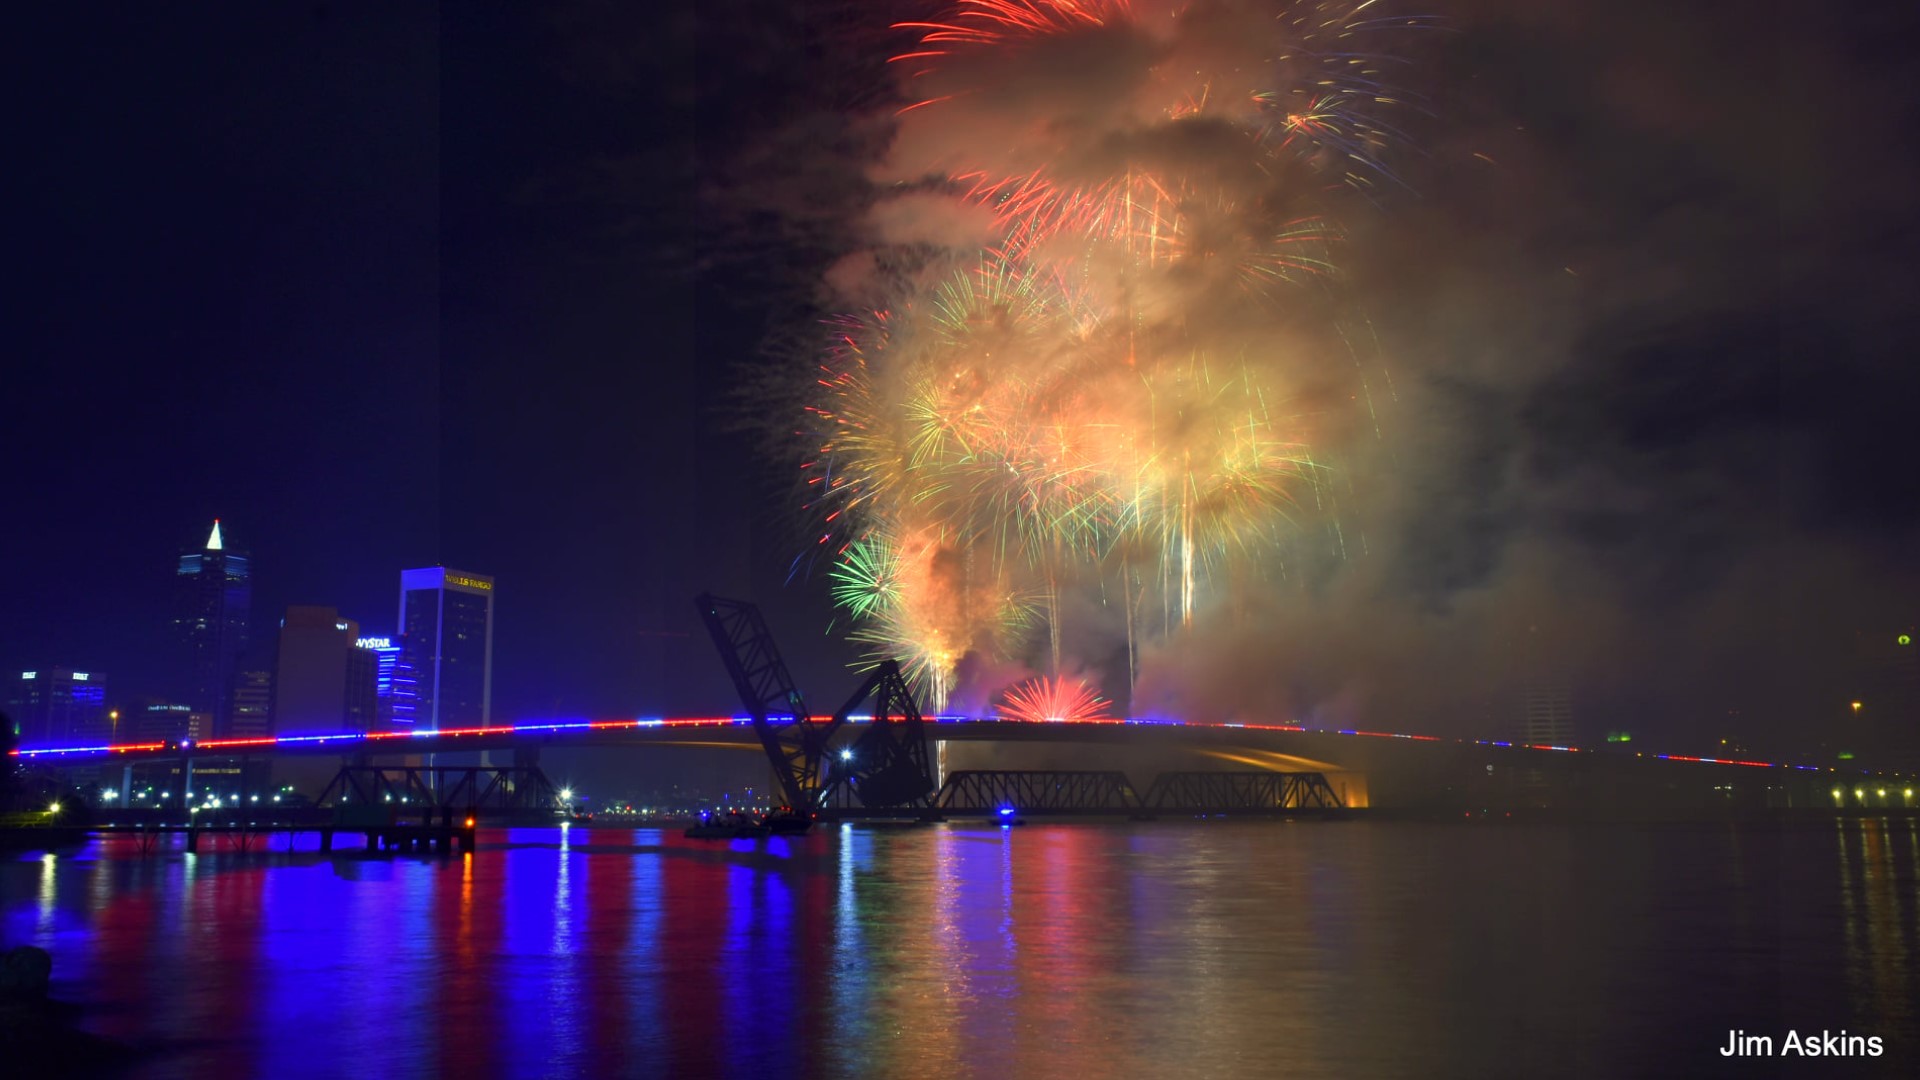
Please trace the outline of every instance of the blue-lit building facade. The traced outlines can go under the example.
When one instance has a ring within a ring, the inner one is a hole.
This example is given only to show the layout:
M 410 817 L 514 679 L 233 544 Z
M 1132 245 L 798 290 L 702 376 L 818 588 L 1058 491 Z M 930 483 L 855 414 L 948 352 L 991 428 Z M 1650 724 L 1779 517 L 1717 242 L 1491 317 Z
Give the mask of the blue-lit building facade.
M 410 725 L 415 717 L 411 706 L 406 710 L 404 722 L 395 706 L 395 690 L 402 649 L 389 637 L 358 637 L 355 642 L 355 647 L 365 652 L 372 658 L 377 706 L 376 722 L 379 727 L 390 727 L 396 724 Z
M 98 672 L 58 667 L 16 671 L 8 703 L 16 734 L 22 745 L 81 745 L 106 741 L 112 734 L 106 698 L 105 676 Z
M 247 553 L 226 547 L 217 518 L 204 548 L 180 555 L 175 578 L 176 595 L 173 634 L 184 653 L 182 697 L 192 710 L 210 715 L 215 734 L 226 735 L 232 731 L 234 677 L 238 663 L 250 640 L 251 570 Z
M 401 653 L 394 675 L 394 725 L 448 728 L 487 726 L 491 719 L 490 689 L 494 610 L 494 579 L 486 576 L 440 567 L 402 570 L 399 620 Z

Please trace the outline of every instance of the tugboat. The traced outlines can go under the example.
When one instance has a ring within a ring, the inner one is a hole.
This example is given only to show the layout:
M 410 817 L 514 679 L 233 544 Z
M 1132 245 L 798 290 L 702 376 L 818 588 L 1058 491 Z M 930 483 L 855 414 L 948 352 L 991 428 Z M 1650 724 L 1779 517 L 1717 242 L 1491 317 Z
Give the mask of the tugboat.
M 782 806 L 762 816 L 761 823 L 766 826 L 773 835 L 800 835 L 808 831 L 813 823 L 813 816 L 801 813 L 789 806 Z
M 703 839 L 750 839 L 769 835 L 769 827 L 756 821 L 738 810 L 730 810 L 723 813 L 703 811 L 700 823 L 687 828 L 683 834 L 686 838 Z

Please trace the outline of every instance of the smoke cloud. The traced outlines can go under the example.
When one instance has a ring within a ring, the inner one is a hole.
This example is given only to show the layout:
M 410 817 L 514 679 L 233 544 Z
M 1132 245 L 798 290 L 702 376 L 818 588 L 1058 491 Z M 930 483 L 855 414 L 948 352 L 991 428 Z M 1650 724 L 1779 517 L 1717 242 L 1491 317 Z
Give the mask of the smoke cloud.
M 1025 649 L 958 662 L 955 704 L 991 701 L 991 683 L 1056 668 L 1081 670 L 1136 715 L 1305 722 L 1479 736 L 1510 721 L 1520 685 L 1546 677 L 1570 688 L 1582 741 L 1620 727 L 1689 747 L 1730 733 L 1783 754 L 1854 736 L 1830 708 L 1853 669 L 1856 635 L 1912 625 L 1919 589 L 1912 554 L 1919 494 L 1896 435 L 1915 380 L 1897 345 L 1912 329 L 1890 313 L 1915 282 L 1861 252 L 1911 232 L 1912 153 L 1862 134 L 1911 122 L 1882 88 L 1896 66 L 1838 18 L 1796 10 L 1792 51 L 1780 26 L 1634 5 L 1488 3 L 1454 5 L 1441 28 L 1401 26 L 1379 38 L 1382 92 L 1394 105 L 1329 103 L 1355 144 L 1311 137 L 1312 108 L 1245 104 L 1301 84 L 1312 48 L 1285 55 L 1272 47 L 1288 9 L 1261 3 L 1140 4 L 1131 19 L 1063 27 L 891 65 L 899 97 L 848 123 L 890 132 L 863 162 L 870 199 L 845 221 L 849 245 L 818 280 L 835 309 L 886 311 L 891 338 L 862 340 L 874 392 L 901 401 L 964 354 L 977 401 L 1024 378 L 1021 407 L 1056 417 L 1064 387 L 1089 415 L 1150 428 L 1154 450 L 1218 451 L 1197 401 L 1233 382 L 1271 407 L 1227 401 L 1225 413 L 1262 417 L 1292 449 L 1262 464 L 1286 480 L 1288 502 L 1240 507 L 1256 525 L 1143 529 L 1047 567 L 1044 552 L 1009 555 L 994 588 L 1022 594 L 1032 629 Z M 1012 251 L 1044 289 L 1054 336 L 1025 354 L 986 356 L 977 332 L 922 320 L 957 276 L 978 275 L 984 249 Z M 1847 132 L 1815 119 L 1801 88 L 1856 105 Z M 1128 349 L 1136 372 L 1172 373 L 1145 398 L 1112 373 Z M 1201 541 L 1192 594 L 1180 596 L 1182 537 Z M 1247 268 L 1278 249 L 1311 253 L 1264 276 Z M 1146 399 L 1189 418 L 1161 430 Z M 1279 241 L 1305 218 L 1319 231 Z M 1880 733 L 1889 754 L 1908 737 Z

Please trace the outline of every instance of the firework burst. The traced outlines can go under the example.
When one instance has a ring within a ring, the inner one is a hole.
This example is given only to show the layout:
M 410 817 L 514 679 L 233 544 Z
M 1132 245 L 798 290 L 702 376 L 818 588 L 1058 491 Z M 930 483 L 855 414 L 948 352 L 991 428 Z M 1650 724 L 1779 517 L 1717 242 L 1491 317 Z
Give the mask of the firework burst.
M 957 251 L 952 273 L 917 263 L 884 310 L 833 320 L 808 413 L 806 481 L 835 603 L 851 615 L 867 664 L 897 658 L 934 709 L 943 708 L 970 655 L 1028 664 L 1039 622 L 1047 626 L 1052 674 L 1007 692 L 1002 715 L 1038 720 L 1097 718 L 1107 704 L 1087 684 L 1061 677 L 1063 615 L 1120 573 L 1131 656 L 1139 597 L 1157 587 L 1167 613 L 1163 633 L 1192 624 L 1219 581 L 1260 566 L 1291 534 L 1303 490 L 1321 491 L 1313 418 L 1294 400 L 1338 330 L 1319 328 L 1335 289 L 1341 192 L 1387 186 L 1387 151 L 1404 140 L 1390 119 L 1408 106 L 1390 86 L 1383 42 L 1421 20 L 1385 16 L 1377 0 L 1327 0 L 1281 6 L 1262 0 L 957 0 L 943 17 L 903 25 L 919 46 L 895 58 L 907 99 L 888 166 L 933 204 L 997 231 L 988 251 Z
M 1243 263 L 1254 284 L 1271 283 L 1259 268 L 1287 267 L 1292 274 L 1326 272 L 1322 255 L 1302 257 L 1295 246 L 1309 234 L 1317 247 L 1338 233 L 1312 207 L 1329 188 L 1370 189 L 1393 179 L 1384 152 L 1405 139 L 1388 117 L 1407 105 L 1385 76 L 1392 62 L 1385 47 L 1395 35 L 1426 20 L 1382 17 L 1374 0 L 1328 0 L 1284 6 L 1233 1 L 1135 3 L 1130 0 L 961 0 L 943 21 L 898 25 L 920 34 L 920 47 L 894 59 L 907 72 L 908 112 L 960 110 L 968 124 L 987 124 L 996 137 L 978 153 L 983 162 L 951 171 L 967 200 L 991 209 L 1020 243 L 1037 247 L 1056 239 L 1117 241 L 1146 266 L 1178 266 L 1219 249 L 1206 235 L 1221 199 L 1239 204 L 1237 246 L 1253 246 Z M 1077 66 L 1090 71 L 1065 125 L 1023 123 L 1030 84 Z
M 998 712 L 999 719 L 1023 722 L 1082 722 L 1112 719 L 1109 709 L 1111 703 L 1100 696 L 1079 679 L 1066 677 L 1047 677 L 1031 679 L 1016 685 L 1004 693 Z

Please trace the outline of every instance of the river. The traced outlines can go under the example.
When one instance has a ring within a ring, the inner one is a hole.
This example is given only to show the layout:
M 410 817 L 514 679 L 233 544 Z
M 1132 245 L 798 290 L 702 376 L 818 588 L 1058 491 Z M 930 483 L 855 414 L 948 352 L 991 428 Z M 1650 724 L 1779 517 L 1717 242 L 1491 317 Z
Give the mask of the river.
M 584 828 L 483 831 L 473 855 L 397 857 L 297 849 L 142 853 L 124 836 L 0 863 L 0 945 L 37 944 L 54 954 L 54 997 L 79 1005 L 79 1027 L 137 1048 L 136 1076 L 898 1076 L 903 1077 L 1812 1075 L 1920 1075 L 1920 828 L 1911 817 L 1779 824 L 1615 825 L 1210 822 L 824 827 L 809 836 L 726 843 L 685 840 L 676 830 Z M 1881 1058 L 1723 1058 L 1730 1033 L 1841 1032 L 1882 1039 Z

